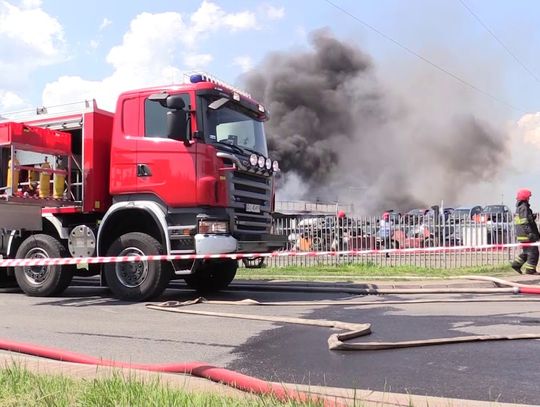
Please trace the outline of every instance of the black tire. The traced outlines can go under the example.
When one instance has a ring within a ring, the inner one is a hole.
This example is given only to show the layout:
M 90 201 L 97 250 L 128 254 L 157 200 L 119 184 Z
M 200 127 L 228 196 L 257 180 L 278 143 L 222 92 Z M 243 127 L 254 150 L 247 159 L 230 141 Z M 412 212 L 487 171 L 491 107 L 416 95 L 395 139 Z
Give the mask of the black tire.
M 170 281 L 170 266 L 169 262 L 152 261 L 141 262 L 106 263 L 103 268 L 108 286 L 116 298 L 127 301 L 144 301 L 161 295 Z M 107 252 L 107 256 L 152 255 L 159 255 L 163 254 L 162 244 L 148 234 L 137 232 L 131 232 L 121 236 L 114 241 Z
M 207 261 L 200 264 L 198 270 L 193 274 L 185 277 L 186 284 L 191 288 L 203 293 L 210 293 L 219 291 L 225 289 L 233 280 L 236 274 L 238 264 L 236 260 L 220 260 L 216 261 Z
M 51 265 L 49 266 L 35 266 L 15 267 L 15 277 L 18 285 L 27 295 L 41 297 L 60 295 L 70 284 L 74 274 L 75 266 L 69 266 Z M 43 234 L 38 234 L 30 236 L 22 242 L 16 253 L 16 258 L 61 258 L 67 256 L 67 250 L 57 239 L 51 236 Z

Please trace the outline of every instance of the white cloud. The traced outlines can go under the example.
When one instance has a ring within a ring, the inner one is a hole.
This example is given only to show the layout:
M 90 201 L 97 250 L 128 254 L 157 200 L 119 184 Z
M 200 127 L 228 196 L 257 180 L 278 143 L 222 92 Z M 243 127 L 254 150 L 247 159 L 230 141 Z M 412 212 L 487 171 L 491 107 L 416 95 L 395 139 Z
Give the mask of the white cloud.
M 238 66 L 239 66 L 242 71 L 242 72 L 246 72 L 252 69 L 254 64 L 253 63 L 252 58 L 248 56 L 239 56 L 233 59 L 233 65 Z
M 56 81 L 46 85 L 43 93 L 44 105 L 55 105 L 88 99 L 93 99 L 103 91 L 102 83 L 98 81 L 91 81 L 85 80 L 78 76 L 62 76 Z
M 105 17 L 99 27 L 99 31 L 101 31 L 103 30 L 112 24 L 112 21 L 106 17 Z
M 138 15 L 131 21 L 129 29 L 124 35 L 122 43 L 112 48 L 105 59 L 113 68 L 113 74 L 99 81 L 89 81 L 77 76 L 64 76 L 46 86 L 43 92 L 43 104 L 48 105 L 80 100 L 84 98 L 95 98 L 100 106 L 109 109 L 113 109 L 115 101 L 119 93 L 126 90 L 171 83 L 182 79 L 182 72 L 178 67 L 178 58 L 182 58 L 185 68 L 189 69 L 200 68 L 212 62 L 212 55 L 195 51 L 200 46 L 202 39 L 218 31 L 234 31 L 242 29 L 256 28 L 256 20 L 253 13 L 246 11 L 235 13 L 227 13 L 217 5 L 208 1 L 203 1 L 197 11 L 187 18 L 176 12 L 168 12 L 153 14 L 145 12 Z
M 526 144 L 530 144 L 540 148 L 540 112 L 524 114 L 518 121 L 517 124 L 518 133 L 520 134 L 522 139 Z
M 251 29 L 257 29 L 257 23 L 255 15 L 251 12 L 246 11 L 244 12 L 234 14 L 224 15 L 224 25 L 232 29 L 233 31 Z
M 6 112 L 24 108 L 29 106 L 20 96 L 10 91 L 0 90 L 0 112 Z
M 205 69 L 212 61 L 214 57 L 210 54 L 188 54 L 184 56 L 184 63 L 187 68 L 194 69 Z
M 0 0 L 0 49 L 3 55 L 10 55 L 0 59 L 0 87 L 4 88 L 17 86 L 25 83 L 29 74 L 38 67 L 58 62 L 64 57 L 63 52 L 65 44 L 63 28 L 56 18 L 52 17 L 40 8 L 41 1 L 24 1 L 22 7 L 18 7 L 4 0 Z
M 45 58 L 53 58 L 59 55 L 61 46 L 63 42 L 63 30 L 58 20 L 44 12 L 41 8 L 29 8 L 21 9 L 5 1 L 0 2 L 0 39 L 4 41 L 9 40 L 13 41 L 32 51 L 40 57 Z
M 267 18 L 271 20 L 278 20 L 283 18 L 285 14 L 285 9 L 282 7 L 277 7 L 270 5 L 267 4 L 262 7 Z
M 91 40 L 89 43 L 90 48 L 93 49 L 97 49 L 99 46 L 100 42 L 97 40 Z
M 234 31 L 253 29 L 257 29 L 257 22 L 255 14 L 249 11 L 244 11 L 237 13 L 226 13 L 221 7 L 214 3 L 204 0 L 198 10 L 191 15 L 189 30 L 181 38 L 189 45 L 194 45 L 198 39 L 223 28 L 227 28 Z
M 63 103 L 78 100 L 95 98 L 101 107 L 113 110 L 118 94 L 125 90 L 152 85 L 170 83 L 175 79 L 181 78 L 181 71 L 175 67 L 175 50 L 178 46 L 178 37 L 186 28 L 180 14 L 171 12 L 157 14 L 143 13 L 134 18 L 120 45 L 113 47 L 109 52 L 106 59 L 114 68 L 114 73 L 100 81 L 89 81 L 77 76 L 63 76 L 54 82 L 47 84 L 43 92 L 43 104 L 47 105 Z
M 40 0 L 23 0 L 21 3 L 22 8 L 38 8 L 42 5 L 42 1 Z

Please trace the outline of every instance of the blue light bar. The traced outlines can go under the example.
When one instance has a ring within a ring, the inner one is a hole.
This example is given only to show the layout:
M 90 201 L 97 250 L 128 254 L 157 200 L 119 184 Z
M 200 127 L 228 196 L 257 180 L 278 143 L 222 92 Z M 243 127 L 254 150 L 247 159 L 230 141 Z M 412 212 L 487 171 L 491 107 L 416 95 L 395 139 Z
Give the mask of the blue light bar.
M 197 83 L 205 81 L 206 78 L 201 74 L 194 74 L 190 75 L 190 82 L 193 83 Z
M 239 95 L 249 98 L 251 98 L 250 94 L 244 91 L 240 90 L 233 86 L 225 82 L 220 80 L 213 76 L 207 73 L 201 72 L 196 72 L 189 75 L 189 82 L 194 84 L 201 82 L 210 82 L 215 84 L 219 86 L 222 86 L 238 94 L 233 96 L 234 100 L 239 100 Z M 184 78 L 188 77 L 187 73 Z

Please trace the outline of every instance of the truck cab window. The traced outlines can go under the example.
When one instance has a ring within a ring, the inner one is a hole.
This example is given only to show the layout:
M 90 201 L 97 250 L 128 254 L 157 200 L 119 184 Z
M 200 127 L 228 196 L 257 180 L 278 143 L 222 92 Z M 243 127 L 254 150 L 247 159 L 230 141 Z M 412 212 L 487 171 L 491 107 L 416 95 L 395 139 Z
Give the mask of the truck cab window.
M 167 112 L 172 109 L 163 106 L 158 102 L 147 99 L 146 98 L 144 107 L 145 127 L 145 137 L 162 138 L 166 138 L 167 130 Z M 181 94 L 182 98 L 185 102 L 186 108 L 190 105 L 189 94 Z

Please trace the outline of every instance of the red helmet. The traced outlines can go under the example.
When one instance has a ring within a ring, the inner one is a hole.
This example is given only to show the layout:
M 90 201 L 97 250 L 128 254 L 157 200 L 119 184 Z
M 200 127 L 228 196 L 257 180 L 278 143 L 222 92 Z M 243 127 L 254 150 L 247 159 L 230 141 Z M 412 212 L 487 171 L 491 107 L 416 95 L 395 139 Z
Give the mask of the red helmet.
M 384 212 L 382 216 L 383 219 L 385 220 L 389 220 L 390 218 L 390 213 L 388 212 Z
M 519 201 L 528 201 L 530 198 L 532 194 L 532 192 L 528 189 L 519 189 L 517 193 L 516 200 Z
M 337 212 L 337 217 L 340 218 L 345 218 L 346 216 L 345 212 L 341 210 Z

